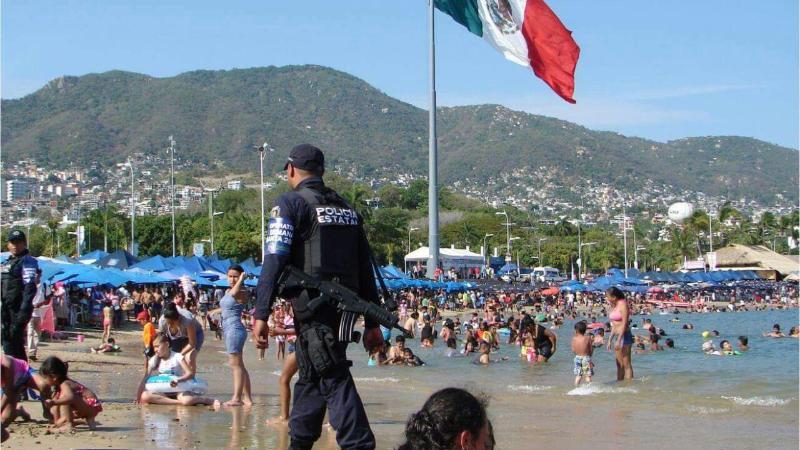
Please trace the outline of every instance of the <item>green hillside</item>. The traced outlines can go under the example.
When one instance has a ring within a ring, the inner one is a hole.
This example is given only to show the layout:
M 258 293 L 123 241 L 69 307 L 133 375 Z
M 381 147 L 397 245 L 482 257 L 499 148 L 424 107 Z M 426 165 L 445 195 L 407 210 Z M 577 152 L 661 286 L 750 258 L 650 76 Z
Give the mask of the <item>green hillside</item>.
M 53 165 L 120 162 L 131 152 L 153 153 L 162 151 L 170 134 L 178 140 L 180 157 L 204 169 L 228 171 L 256 170 L 250 148 L 266 139 L 282 153 L 298 142 L 314 142 L 325 150 L 331 164 L 354 162 L 358 176 L 390 176 L 401 171 L 425 175 L 427 164 L 427 112 L 393 98 L 351 75 L 320 66 L 290 66 L 218 71 L 195 71 L 164 79 L 120 71 L 55 79 L 37 92 L 20 99 L 2 101 L 2 141 L 4 160 L 33 156 L 42 163 Z M 749 138 L 733 137 L 692 138 L 663 143 L 592 130 L 561 120 L 518 112 L 494 104 L 440 109 L 440 140 L 441 178 L 446 183 L 462 179 L 481 180 L 516 167 L 544 168 L 564 174 L 565 179 L 587 178 L 608 181 L 621 188 L 634 189 L 648 180 L 688 190 L 775 202 L 777 193 L 797 202 L 798 152 Z M 283 158 L 270 158 L 271 170 L 279 170 Z

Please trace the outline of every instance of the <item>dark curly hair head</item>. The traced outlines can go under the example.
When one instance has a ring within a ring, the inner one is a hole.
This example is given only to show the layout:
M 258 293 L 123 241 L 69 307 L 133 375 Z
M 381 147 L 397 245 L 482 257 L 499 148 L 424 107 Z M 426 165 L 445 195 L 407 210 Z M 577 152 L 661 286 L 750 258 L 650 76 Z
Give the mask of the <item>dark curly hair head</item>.
M 476 439 L 487 422 L 486 402 L 465 390 L 457 388 L 445 388 L 431 395 L 423 406 L 421 410 L 411 415 L 406 425 L 405 434 L 406 442 L 400 446 L 398 450 L 447 450 L 452 449 L 460 433 L 467 430 Z

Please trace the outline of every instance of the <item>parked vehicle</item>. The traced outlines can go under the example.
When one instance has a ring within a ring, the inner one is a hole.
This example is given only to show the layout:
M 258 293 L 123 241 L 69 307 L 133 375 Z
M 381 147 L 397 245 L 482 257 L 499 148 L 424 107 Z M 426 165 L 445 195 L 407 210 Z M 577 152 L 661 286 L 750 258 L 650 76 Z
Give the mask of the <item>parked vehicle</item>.
M 558 268 L 548 267 L 535 267 L 533 270 L 532 275 L 535 281 L 542 282 L 558 282 L 566 280 L 566 278 L 560 275 Z

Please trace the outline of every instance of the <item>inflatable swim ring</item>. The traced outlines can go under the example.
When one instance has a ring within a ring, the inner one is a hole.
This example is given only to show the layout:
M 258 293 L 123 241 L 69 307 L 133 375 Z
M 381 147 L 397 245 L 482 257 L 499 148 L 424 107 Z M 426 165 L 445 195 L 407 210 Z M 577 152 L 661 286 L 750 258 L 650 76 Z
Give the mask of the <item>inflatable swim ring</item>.
M 150 392 L 161 393 L 176 393 L 189 392 L 194 394 L 203 395 L 208 391 L 208 384 L 203 380 L 195 378 L 181 382 L 175 387 L 170 386 L 170 382 L 178 378 L 173 375 L 160 374 L 148 378 L 145 385 L 145 389 Z

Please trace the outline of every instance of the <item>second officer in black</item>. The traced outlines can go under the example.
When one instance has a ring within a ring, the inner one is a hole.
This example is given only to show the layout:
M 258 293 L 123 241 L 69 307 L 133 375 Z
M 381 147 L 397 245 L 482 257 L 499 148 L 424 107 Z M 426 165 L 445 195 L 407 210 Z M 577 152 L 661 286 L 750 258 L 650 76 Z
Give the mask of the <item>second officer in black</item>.
M 356 292 L 364 300 L 379 303 L 368 243 L 365 236 L 362 219 L 350 205 L 323 182 L 324 156 L 321 150 L 309 144 L 302 144 L 292 148 L 285 167 L 289 185 L 293 190 L 280 196 L 270 212 L 263 266 L 257 289 L 254 336 L 257 348 L 266 348 L 268 336 L 267 320 L 279 289 L 278 280 L 285 266 L 289 264 L 321 280 L 334 280 Z M 295 288 L 281 291 L 280 295 L 292 303 L 298 337 L 296 353 L 300 376 L 294 388 L 294 397 L 290 417 L 291 449 L 310 449 L 320 436 L 326 408 L 332 426 L 336 431 L 337 444 L 344 449 L 375 449 L 375 441 L 365 410 L 349 370 L 351 363 L 346 359 L 345 350 L 352 337 L 356 317 L 338 312 L 333 306 L 325 305 L 311 312 L 305 307 L 318 293 L 312 290 Z M 364 347 L 368 350 L 382 339 L 378 324 L 366 321 L 364 335 Z M 318 364 L 321 359 L 329 364 Z

